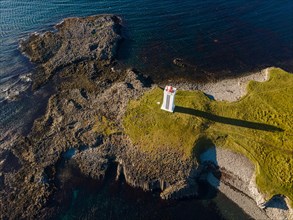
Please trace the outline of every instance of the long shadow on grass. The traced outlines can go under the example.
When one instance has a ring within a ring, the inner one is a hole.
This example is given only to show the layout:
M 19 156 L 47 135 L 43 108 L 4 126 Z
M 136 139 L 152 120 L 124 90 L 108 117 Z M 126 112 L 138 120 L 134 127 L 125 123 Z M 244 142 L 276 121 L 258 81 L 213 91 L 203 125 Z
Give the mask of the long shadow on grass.
M 237 119 L 230 118 L 216 115 L 199 110 L 184 107 L 180 106 L 176 106 L 174 112 L 186 114 L 204 118 L 209 120 L 212 121 L 225 124 L 253 129 L 267 131 L 273 132 L 276 131 L 284 131 L 284 130 L 280 128 L 275 126 L 262 123 L 253 122 Z

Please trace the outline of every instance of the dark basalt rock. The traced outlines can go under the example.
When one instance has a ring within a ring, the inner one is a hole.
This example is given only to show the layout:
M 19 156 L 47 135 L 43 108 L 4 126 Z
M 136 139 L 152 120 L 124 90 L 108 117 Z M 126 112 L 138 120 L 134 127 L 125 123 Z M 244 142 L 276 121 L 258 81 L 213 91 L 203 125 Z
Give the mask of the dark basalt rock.
M 108 64 L 112 62 L 116 55 L 117 44 L 122 38 L 120 35 L 121 21 L 119 17 L 112 15 L 100 15 L 83 18 L 68 18 L 56 26 L 56 32 L 48 32 L 41 34 L 33 34 L 26 40 L 22 40 L 20 43 L 20 50 L 29 57 L 31 62 L 38 64 L 38 69 L 37 73 L 33 75 L 33 87 L 37 88 L 48 81 L 48 79 L 57 72 L 70 65 L 86 61 L 98 61 L 102 64 Z
M 56 26 L 57 32 L 47 32 L 41 35 L 35 34 L 28 39 L 21 42 L 22 51 L 28 55 L 31 61 L 37 63 L 37 70 L 33 77 L 35 90 L 48 81 L 55 87 L 57 92 L 50 97 L 47 106 L 46 113 L 35 121 L 30 133 L 24 137 L 20 135 L 15 139 L 2 145 L 0 149 L 11 149 L 10 158 L 14 159 L 14 167 L 7 167 L 5 162 L 0 171 L 0 219 L 42 219 L 51 217 L 49 213 L 54 213 L 54 207 L 48 205 L 55 194 L 56 190 L 62 190 L 62 179 L 66 180 L 71 177 L 63 171 L 62 177 L 58 176 L 58 165 L 68 150 L 73 149 L 75 153 L 67 159 L 78 167 L 83 174 L 92 178 L 102 179 L 110 163 L 118 162 L 118 176 L 122 174 L 130 185 L 147 190 L 163 190 L 161 197 L 167 199 L 195 195 L 197 190 L 196 183 L 190 179 L 193 171 L 197 166 L 192 159 L 184 159 L 180 153 L 171 149 L 163 149 L 159 152 L 150 154 L 142 151 L 138 147 L 133 145 L 123 130 L 122 120 L 130 100 L 136 99 L 152 87 L 151 79 L 132 69 L 117 69 L 114 61 L 120 38 L 120 18 L 112 15 L 102 15 L 85 18 L 68 18 Z
M 184 59 L 180 58 L 176 58 L 174 59 L 173 60 L 173 64 L 177 66 L 182 68 L 186 68 L 190 70 L 192 69 L 194 71 L 198 70 L 197 69 L 197 67 L 185 61 Z
M 183 60 L 184 59 L 179 58 L 175 58 L 173 61 L 173 65 L 174 64 L 180 67 L 186 67 L 186 65 Z

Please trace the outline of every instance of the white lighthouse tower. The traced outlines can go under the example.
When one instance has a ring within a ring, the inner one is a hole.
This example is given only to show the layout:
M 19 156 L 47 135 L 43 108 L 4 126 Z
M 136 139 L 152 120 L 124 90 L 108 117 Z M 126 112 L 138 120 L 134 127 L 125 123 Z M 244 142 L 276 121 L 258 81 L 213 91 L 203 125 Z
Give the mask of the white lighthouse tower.
M 174 88 L 171 86 L 166 86 L 164 90 L 164 96 L 163 103 L 161 109 L 166 111 L 173 112 L 175 107 L 175 100 L 176 88 Z

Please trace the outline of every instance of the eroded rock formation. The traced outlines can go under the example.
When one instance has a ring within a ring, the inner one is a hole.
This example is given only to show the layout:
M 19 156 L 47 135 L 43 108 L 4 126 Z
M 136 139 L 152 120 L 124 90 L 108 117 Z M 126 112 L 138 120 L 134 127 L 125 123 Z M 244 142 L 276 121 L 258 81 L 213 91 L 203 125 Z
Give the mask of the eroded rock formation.
M 47 105 L 46 113 L 35 121 L 30 133 L 26 136 L 20 136 L 10 141 L 1 140 L 0 202 L 1 218 L 45 218 L 54 212 L 52 207 L 47 205 L 54 197 L 54 192 L 60 187 L 55 183 L 58 178 L 62 183 L 62 176 L 58 176 L 58 165 L 67 150 L 74 149 L 75 153 L 70 160 L 75 163 L 82 173 L 90 177 L 99 179 L 103 178 L 110 162 L 117 161 L 119 165 L 117 176 L 123 174 L 127 182 L 133 186 L 140 187 L 146 190 L 160 189 L 168 191 L 162 192 L 162 198 L 183 197 L 185 188 L 189 187 L 188 194 L 196 194 L 196 183 L 189 184 L 188 177 L 193 173 L 195 164 L 189 159 L 184 159 L 180 153 L 167 149 L 163 151 L 150 153 L 140 151 L 138 147 L 133 145 L 124 133 L 122 119 L 128 102 L 141 96 L 151 85 L 150 79 L 131 69 L 114 69 L 116 54 L 120 39 L 121 18 L 111 15 L 103 15 L 84 18 L 68 18 L 56 26 L 57 32 L 47 32 L 43 34 L 34 34 L 27 39 L 21 42 L 21 49 L 37 66 L 36 71 L 33 75 L 33 89 L 37 89 L 49 81 L 57 90 L 50 98 Z M 7 168 L 8 159 L 13 161 L 13 167 Z
M 35 33 L 26 40 L 22 40 L 20 43 L 20 49 L 29 57 L 30 61 L 38 64 L 38 73 L 33 75 L 34 81 L 34 89 L 40 86 L 44 83 L 54 74 L 59 72 L 63 72 L 66 67 L 71 67 L 83 62 L 89 62 L 88 65 L 91 69 L 91 65 L 95 65 L 88 61 L 99 61 L 99 65 L 109 64 L 114 58 L 116 54 L 118 43 L 121 39 L 120 30 L 121 26 L 120 23 L 121 21 L 119 17 L 112 15 L 102 15 L 98 16 L 93 16 L 85 18 L 67 18 L 55 26 L 57 32 L 46 32 L 42 34 Z

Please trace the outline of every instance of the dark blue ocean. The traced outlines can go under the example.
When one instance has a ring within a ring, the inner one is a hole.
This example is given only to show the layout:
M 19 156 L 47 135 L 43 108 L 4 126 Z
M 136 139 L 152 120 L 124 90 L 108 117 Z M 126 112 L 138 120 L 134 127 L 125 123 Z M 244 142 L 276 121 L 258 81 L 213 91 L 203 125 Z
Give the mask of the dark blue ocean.
M 0 72 L 0 78 L 8 77 L 29 71 L 25 61 L 18 51 L 18 42 L 20 38 L 27 37 L 29 33 L 43 31 L 52 29 L 54 25 L 66 17 L 91 15 L 103 13 L 114 13 L 119 15 L 124 19 L 128 38 L 126 51 L 121 57 L 125 62 L 138 68 L 146 73 L 159 78 L 161 74 L 164 78 L 170 74 L 176 74 L 177 69 L 172 64 L 172 59 L 180 57 L 202 69 L 221 74 L 227 72 L 234 74 L 241 73 L 269 66 L 280 66 L 292 70 L 293 48 L 293 0 L 180 0 L 164 0 L 160 1 L 152 0 L 76 0 L 53 0 L 49 1 L 33 0 L 0 0 L 0 15 L 0 61 L 1 65 Z
M 188 80 L 197 80 L 200 74 L 211 73 L 218 78 L 256 71 L 269 66 L 277 66 L 293 72 L 293 0 L 287 0 L 149 0 L 49 0 L 0 0 L 0 134 L 9 129 L 20 129 L 25 126 L 29 126 L 38 111 L 44 107 L 44 103 L 38 101 L 40 97 L 45 97 L 49 94 L 38 92 L 34 97 L 25 92 L 21 100 L 9 102 L 3 101 L 27 89 L 30 84 L 30 76 L 33 72 L 34 66 L 18 51 L 18 43 L 21 38 L 27 38 L 30 33 L 54 30 L 53 26 L 64 18 L 76 16 L 85 16 L 104 13 L 113 13 L 121 16 L 123 20 L 125 39 L 118 57 L 123 64 L 134 67 L 158 81 L 176 78 Z M 217 203 L 208 199 L 184 201 L 167 204 L 160 201 L 157 196 L 128 188 L 123 182 L 117 183 L 110 182 L 113 187 L 108 188 L 104 186 L 95 191 L 95 183 L 89 181 L 90 187 L 80 178 L 75 179 L 76 184 L 72 186 L 72 191 L 68 191 L 67 198 L 72 198 L 63 212 L 64 219 L 70 219 L 76 216 L 88 216 L 95 218 L 103 213 L 110 218 L 141 219 L 146 216 L 149 220 L 153 217 L 161 218 L 167 216 L 170 220 L 173 216 L 197 219 L 207 219 L 222 218 Z M 223 195 L 219 194 L 214 198 L 227 206 L 226 212 L 231 212 L 231 216 L 238 219 L 247 217 Z M 181 58 L 194 67 L 200 72 L 185 71 L 172 64 L 173 58 Z M 134 213 L 127 216 L 129 210 Z

